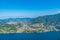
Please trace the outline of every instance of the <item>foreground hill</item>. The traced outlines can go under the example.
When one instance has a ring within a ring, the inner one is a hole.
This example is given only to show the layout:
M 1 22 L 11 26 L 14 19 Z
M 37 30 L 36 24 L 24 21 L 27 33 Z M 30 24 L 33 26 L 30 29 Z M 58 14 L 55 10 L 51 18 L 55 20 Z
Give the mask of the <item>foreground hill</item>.
M 32 24 L 41 24 L 44 25 L 45 27 L 48 27 L 48 26 L 55 26 L 56 28 L 60 29 L 59 25 L 60 26 L 60 14 L 55 14 L 55 15 L 46 15 L 46 16 L 40 16 L 40 17 L 35 18 L 32 20 Z M 58 27 L 59 27 L 59 28 Z
M 55 31 L 59 31 L 60 29 L 60 14 L 56 14 L 52 15 L 49 15 L 41 16 L 34 18 L 12 18 L 0 20 L 0 33 L 12 33 L 16 32 L 23 33 L 21 32 L 26 33 L 38 33 L 42 32 Z
M 33 23 L 42 23 L 47 26 L 49 25 L 53 25 L 60 24 L 60 14 L 56 14 L 54 15 L 50 15 L 42 16 L 38 17 L 33 20 Z

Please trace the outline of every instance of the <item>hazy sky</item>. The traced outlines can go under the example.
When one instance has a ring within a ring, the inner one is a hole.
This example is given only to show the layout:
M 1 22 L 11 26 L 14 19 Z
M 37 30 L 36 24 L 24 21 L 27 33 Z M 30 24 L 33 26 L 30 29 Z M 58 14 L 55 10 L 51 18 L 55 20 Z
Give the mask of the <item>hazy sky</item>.
M 56 14 L 59 10 L 60 12 L 60 0 L 0 0 L 0 18 L 4 18 L 15 17 L 35 17 L 45 15 Z

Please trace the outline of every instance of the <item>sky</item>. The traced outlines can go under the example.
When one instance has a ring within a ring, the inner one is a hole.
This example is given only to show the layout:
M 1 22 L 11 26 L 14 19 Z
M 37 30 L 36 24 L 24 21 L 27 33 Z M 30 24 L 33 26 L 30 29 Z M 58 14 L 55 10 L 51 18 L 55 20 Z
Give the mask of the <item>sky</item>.
M 0 19 L 7 18 L 12 18 L 10 17 L 16 18 L 17 17 L 21 18 L 26 17 L 31 17 L 32 18 L 45 15 L 58 14 L 56 13 L 60 12 L 60 0 L 0 0 Z

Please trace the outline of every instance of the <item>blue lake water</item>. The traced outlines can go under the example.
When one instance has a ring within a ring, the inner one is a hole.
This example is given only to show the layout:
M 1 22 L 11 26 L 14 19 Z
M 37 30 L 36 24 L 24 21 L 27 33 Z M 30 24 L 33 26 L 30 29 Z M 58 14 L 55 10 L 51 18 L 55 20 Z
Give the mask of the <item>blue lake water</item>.
M 0 34 L 0 40 L 60 40 L 60 31 L 57 32 L 55 31 L 51 32 L 47 32 L 43 33 L 33 33 L 29 34 L 23 33 L 16 33 L 4 34 Z

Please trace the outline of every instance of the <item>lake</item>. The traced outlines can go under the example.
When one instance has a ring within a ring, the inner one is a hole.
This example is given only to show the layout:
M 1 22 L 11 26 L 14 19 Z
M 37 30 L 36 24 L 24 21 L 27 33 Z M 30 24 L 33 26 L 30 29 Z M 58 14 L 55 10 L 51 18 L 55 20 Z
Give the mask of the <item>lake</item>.
M 60 31 L 55 32 L 57 31 L 53 31 L 51 32 L 39 33 L 14 33 L 4 34 L 0 34 L 0 40 L 60 40 Z

